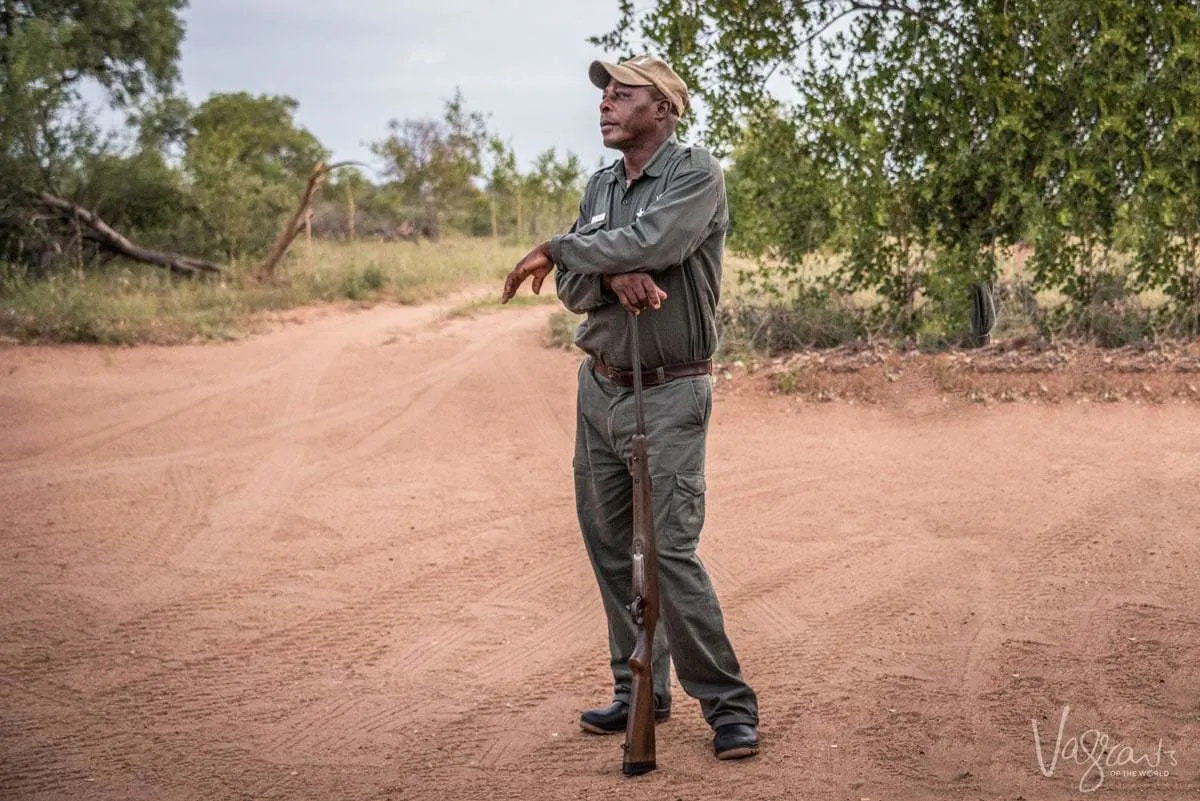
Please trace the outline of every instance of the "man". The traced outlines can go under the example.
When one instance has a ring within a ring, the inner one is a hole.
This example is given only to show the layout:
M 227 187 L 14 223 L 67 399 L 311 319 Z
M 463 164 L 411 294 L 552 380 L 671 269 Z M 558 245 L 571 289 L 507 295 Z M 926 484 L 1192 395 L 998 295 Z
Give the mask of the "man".
M 645 56 L 618 63 L 592 62 L 588 77 L 604 93 L 599 107 L 603 143 L 624 156 L 591 177 L 572 231 L 538 246 L 519 262 L 506 280 L 502 300 L 506 303 L 528 277 L 536 294 L 551 269 L 556 268 L 557 295 L 568 309 L 587 315 L 574 340 L 589 356 L 580 369 L 574 474 L 578 518 L 607 614 L 614 689 L 612 705 L 582 713 L 581 728 L 599 734 L 625 731 L 631 682 L 628 663 L 637 631 L 626 606 L 632 598 L 630 441 L 635 429 L 628 313 L 637 315 L 640 340 L 661 597 L 660 634 L 655 643 L 656 720 L 665 721 L 670 714 L 669 669 L 672 658 L 682 688 L 699 701 L 706 720 L 715 730 L 714 751 L 722 759 L 747 757 L 759 752 L 757 696 L 743 679 L 710 580 L 696 552 L 704 515 L 706 434 L 711 410 L 711 361 L 717 342 L 715 318 L 728 216 L 722 171 L 715 159 L 701 148 L 679 146 L 673 132 L 688 103 L 688 87 L 663 60 Z

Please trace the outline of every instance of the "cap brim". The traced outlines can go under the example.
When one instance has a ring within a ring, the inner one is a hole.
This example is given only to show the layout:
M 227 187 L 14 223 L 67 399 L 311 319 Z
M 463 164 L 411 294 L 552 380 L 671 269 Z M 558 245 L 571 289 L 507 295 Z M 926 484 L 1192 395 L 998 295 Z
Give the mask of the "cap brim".
M 632 69 L 615 63 L 599 61 L 592 62 L 589 68 L 589 78 L 596 87 L 602 89 L 606 88 L 612 79 L 619 83 L 630 86 L 652 86 L 653 82 Z

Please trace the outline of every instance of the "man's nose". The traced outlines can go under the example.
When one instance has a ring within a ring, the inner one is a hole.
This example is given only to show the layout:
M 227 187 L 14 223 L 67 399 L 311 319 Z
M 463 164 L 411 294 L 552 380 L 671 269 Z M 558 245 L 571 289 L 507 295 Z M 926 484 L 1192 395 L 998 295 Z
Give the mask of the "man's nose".
M 611 99 L 607 96 L 602 96 L 599 106 L 599 109 L 602 113 L 610 109 L 611 109 Z

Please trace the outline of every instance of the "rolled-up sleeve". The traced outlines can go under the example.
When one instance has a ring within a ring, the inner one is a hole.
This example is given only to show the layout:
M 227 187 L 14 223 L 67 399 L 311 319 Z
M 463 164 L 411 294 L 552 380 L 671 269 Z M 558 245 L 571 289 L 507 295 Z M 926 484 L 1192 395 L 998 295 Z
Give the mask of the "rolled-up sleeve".
M 552 238 L 549 248 L 552 260 L 569 274 L 592 277 L 633 272 L 658 272 L 680 264 L 700 246 L 718 223 L 716 217 L 725 191 L 719 166 L 714 163 L 683 170 L 671 180 L 666 191 L 652 202 L 632 224 L 611 230 L 603 230 L 588 234 L 573 232 Z

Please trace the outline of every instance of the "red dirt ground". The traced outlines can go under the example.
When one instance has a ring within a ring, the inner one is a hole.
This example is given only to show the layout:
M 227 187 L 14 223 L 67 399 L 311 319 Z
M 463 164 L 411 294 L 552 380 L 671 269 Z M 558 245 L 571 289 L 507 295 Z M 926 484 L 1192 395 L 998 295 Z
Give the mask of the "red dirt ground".
M 1200 406 L 1184 403 L 972 403 L 917 385 L 883 403 L 811 402 L 771 393 L 761 374 L 718 381 L 709 460 L 709 518 L 700 551 L 714 578 L 745 672 L 761 696 L 763 753 L 747 763 L 717 763 L 697 704 L 677 691 L 674 719 L 658 728 L 659 771 L 634 780 L 620 778 L 620 740 L 579 733 L 579 709 L 608 701 L 607 653 L 600 605 L 574 519 L 570 473 L 576 355 L 542 346 L 550 307 L 520 307 L 449 319 L 436 306 L 329 313 L 237 342 L 172 348 L 2 347 L 0 354 L 0 558 L 4 563 L 0 632 L 0 797 L 16 799 L 389 799 L 396 798 L 913 799 L 1200 798 Z M 1103 735 L 1108 748 L 1097 770 L 1084 753 Z M 1127 776 L 1157 758 L 1160 776 Z M 1047 770 L 1039 771 L 1034 724 Z

